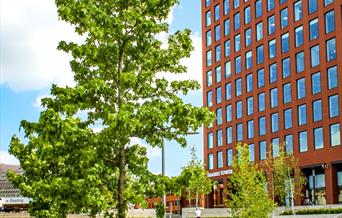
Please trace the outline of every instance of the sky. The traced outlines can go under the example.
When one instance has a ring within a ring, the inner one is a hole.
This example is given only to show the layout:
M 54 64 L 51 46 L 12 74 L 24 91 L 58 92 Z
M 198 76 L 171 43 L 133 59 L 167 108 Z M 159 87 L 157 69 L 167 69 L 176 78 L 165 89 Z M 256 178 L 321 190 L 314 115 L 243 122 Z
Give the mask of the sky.
M 53 0 L 0 0 L 0 20 L 1 24 L 0 33 L 0 58 L 1 62 L 0 71 L 0 163 L 11 164 L 18 164 L 18 160 L 7 153 L 11 137 L 15 134 L 23 140 L 23 133 L 19 129 L 20 120 L 37 121 L 41 110 L 40 99 L 48 95 L 52 83 L 60 86 L 73 85 L 73 77 L 69 65 L 70 57 L 66 54 L 55 49 L 60 40 L 81 42 L 81 40 L 73 31 L 72 27 L 58 19 L 55 5 Z M 174 7 L 167 20 L 171 31 L 187 28 L 192 30 L 192 38 L 195 49 L 190 58 L 182 61 L 188 68 L 187 74 L 182 75 L 181 79 L 195 79 L 202 83 L 201 33 L 200 0 L 180 0 L 180 4 Z M 190 148 L 181 148 L 176 142 L 166 142 L 165 149 L 166 174 L 170 176 L 178 175 L 182 166 L 185 166 L 190 159 Z M 151 148 L 139 139 L 132 139 L 137 143 L 147 146 L 149 161 L 149 168 L 152 172 L 161 173 L 161 150 L 157 148 Z M 202 159 L 203 153 L 203 134 L 201 129 L 198 135 L 188 136 L 188 145 L 195 145 L 197 150 L 197 156 Z M 182 98 L 186 102 L 198 106 L 202 106 L 202 93 L 199 89 Z M 160 36 L 162 41 L 166 36 Z

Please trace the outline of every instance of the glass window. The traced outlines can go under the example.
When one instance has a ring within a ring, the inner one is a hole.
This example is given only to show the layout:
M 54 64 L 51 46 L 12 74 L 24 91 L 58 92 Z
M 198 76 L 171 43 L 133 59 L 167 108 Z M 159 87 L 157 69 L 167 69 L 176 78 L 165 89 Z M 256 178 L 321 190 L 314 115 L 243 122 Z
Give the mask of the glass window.
M 211 24 L 211 11 L 207 11 L 209 12 L 206 12 L 206 26 L 210 26 Z
M 306 95 L 305 80 L 305 78 L 300 78 L 302 79 L 297 80 L 297 99 L 300 99 L 305 97 Z
M 256 28 L 256 40 L 258 41 L 262 39 L 263 37 L 263 26 L 262 22 L 258 22 L 260 23 L 257 23 Z
M 334 10 L 330 11 L 325 14 L 325 32 L 328 33 L 335 31 L 335 15 Z
M 335 38 L 333 38 L 329 40 L 326 43 L 326 51 L 327 61 L 335 60 L 336 58 L 336 42 Z
M 220 18 L 220 5 L 218 5 L 220 4 L 216 5 L 214 9 L 215 15 L 215 21 L 218 21 Z
M 215 41 L 216 41 L 220 40 L 220 36 L 221 32 L 220 29 L 220 25 L 216 25 L 218 26 L 215 26 Z
M 245 32 L 245 46 L 247 47 L 251 45 L 252 41 L 252 39 L 251 28 L 248 28 Z
M 248 8 L 247 6 L 244 10 L 245 16 L 245 24 L 247 24 L 251 22 L 251 10 L 249 5 Z
M 310 35 L 310 40 L 313 40 L 318 38 L 319 34 L 318 18 L 315 19 L 310 21 L 309 25 Z
M 282 4 L 288 1 L 286 0 L 280 0 L 280 2 L 279 0 L 280 4 Z
M 215 47 L 215 61 L 217 62 L 221 60 L 221 46 L 219 45 Z
M 222 130 L 220 129 L 216 131 L 216 138 L 217 146 L 222 146 L 223 142 L 222 144 Z
M 255 160 L 255 159 L 254 144 L 250 144 L 249 147 L 249 161 L 254 162 Z
M 275 5 L 275 1 L 273 0 L 267 0 L 267 10 L 269 11 L 273 9 L 274 9 Z
M 227 166 L 232 166 L 233 162 L 233 150 L 231 149 L 227 149 Z
M 292 154 L 293 152 L 293 136 L 291 135 L 286 135 L 285 138 L 285 144 L 286 154 Z
M 296 54 L 296 71 L 297 73 L 302 72 L 303 72 L 305 67 L 304 62 L 304 51 L 301 52 Z
M 225 98 L 226 96 L 226 100 L 227 100 L 231 99 L 232 95 L 232 88 L 231 83 L 228 83 L 225 85 L 226 91 L 225 95 L 226 94 Z
M 234 9 L 238 7 L 239 7 L 240 3 L 238 2 L 241 0 L 234 0 Z
M 223 158 L 222 151 L 218 151 L 220 152 L 217 152 L 217 166 L 218 168 L 222 168 L 223 166 Z
M 257 47 L 257 64 L 259 64 L 263 63 L 264 59 L 264 56 L 263 45 L 261 45 Z
M 290 76 L 291 70 L 290 62 L 290 58 L 286 58 L 282 60 L 282 72 L 283 78 L 286 78 Z
M 324 0 L 324 6 L 328 6 L 326 5 L 333 3 L 334 0 Z
M 212 84 L 212 71 L 208 71 L 206 76 L 207 82 L 207 87 L 210 87 Z
M 266 158 L 266 151 L 267 153 L 266 146 L 266 141 L 261 141 L 259 142 L 260 154 L 260 160 L 265 160 Z
M 212 64 L 212 54 L 211 50 L 210 50 L 206 52 L 206 60 L 207 66 L 211 66 Z
M 337 87 L 338 85 L 338 79 L 337 70 L 337 66 L 334 66 L 332 67 L 327 70 L 328 78 L 328 89 L 332 89 Z
M 339 102 L 338 95 L 332 95 L 334 96 L 329 96 L 329 116 L 330 118 L 335 117 L 339 115 Z
M 307 131 L 301 131 L 303 132 L 299 132 L 299 148 L 300 152 L 304 152 L 308 151 L 307 135 Z
M 294 5 L 294 11 L 295 21 L 297 21 L 301 19 L 302 19 L 303 12 L 302 9 L 302 1 L 300 0 L 301 1 L 297 1 Z
M 248 132 L 248 137 L 249 139 L 254 137 L 254 122 L 255 121 L 251 120 L 247 122 Z
M 208 91 L 210 92 L 207 92 L 207 106 L 210 107 L 212 106 L 212 91 Z
M 307 113 L 306 104 L 304 104 L 299 106 L 298 107 L 298 125 L 303 125 L 307 123 Z
M 246 69 L 250 69 L 252 66 L 252 51 L 247 51 L 249 52 L 246 52 L 245 57 L 246 61 L 245 59 Z
M 230 34 L 230 19 L 226 19 L 224 22 L 224 35 L 226 36 Z
M 270 93 L 271 97 L 270 99 L 271 101 L 271 108 L 277 107 L 278 105 L 278 89 L 276 88 L 272 88 L 274 89 L 271 89 Z
M 222 108 L 218 108 L 216 111 L 216 121 L 217 125 L 221 125 L 222 123 Z
M 239 56 L 235 58 L 235 74 L 241 73 L 241 56 Z
M 227 135 L 227 139 L 226 137 L 227 144 L 231 144 L 233 142 L 233 138 L 232 127 L 227 127 L 226 129 Z
M 234 16 L 234 30 L 236 30 L 240 28 L 240 13 L 236 13 Z
M 284 127 L 285 129 L 289 129 L 292 128 L 292 109 L 286 109 L 284 112 Z
M 236 118 L 238 119 L 242 117 L 242 101 L 238 101 L 237 103 L 236 101 Z
M 308 0 L 309 10 L 309 14 L 311 14 L 317 11 L 318 5 L 317 0 Z
M 208 149 L 214 148 L 213 147 L 213 133 L 211 132 L 210 131 L 207 135 L 207 139 Z
M 322 120 L 322 102 L 321 100 L 317 100 L 313 102 L 313 121 L 316 122 Z
M 289 83 L 285 84 L 283 86 L 283 103 L 285 104 L 291 102 L 291 84 Z
M 311 60 L 310 58 L 311 62 L 311 67 L 315 67 L 319 65 L 320 63 L 320 52 L 319 45 L 317 45 L 310 48 Z
M 207 8 L 210 4 L 210 0 L 206 0 L 205 3 L 205 4 Z
M 232 62 L 228 61 L 226 62 L 225 63 L 225 77 L 228 78 L 231 76 L 231 63 Z
M 276 39 L 272 39 L 274 40 L 269 41 L 269 58 L 271 59 L 275 57 L 276 57 Z
M 242 81 L 240 77 L 239 80 L 238 78 L 235 82 L 236 90 L 236 96 L 240 96 L 242 93 Z
M 206 46 L 210 46 L 212 44 L 211 31 L 210 30 L 206 32 Z
M 302 45 L 304 41 L 303 28 L 303 26 L 300 26 L 296 28 L 295 31 L 295 46 L 298 47 Z
M 279 155 L 279 138 L 273 138 L 271 142 L 272 144 L 272 156 L 274 157 L 278 157 Z
M 218 104 L 222 102 L 222 92 L 221 87 L 217 87 L 219 88 L 216 88 L 216 103 Z
M 275 15 L 271 16 L 268 18 L 268 35 L 269 35 L 273 34 L 276 30 L 275 19 Z
M 318 72 L 311 75 L 312 94 L 316 94 L 321 92 L 321 77 L 320 72 Z
M 228 14 L 230 9 L 229 0 L 224 0 L 223 5 L 223 11 L 224 15 L 227 15 Z
M 215 80 L 216 78 L 216 83 L 221 82 L 221 66 L 219 66 L 215 68 L 216 77 Z
M 230 40 L 226 40 L 228 41 L 225 41 L 224 46 L 225 47 L 224 51 L 225 57 L 230 56 L 231 52 L 230 51 Z
M 336 146 L 341 144 L 340 128 L 340 124 L 338 123 L 336 124 L 330 125 L 330 138 L 331 146 Z
M 238 142 L 243 140 L 243 127 L 241 123 L 237 124 L 237 128 L 236 126 L 237 132 L 237 140 Z
M 266 119 L 263 115 L 263 117 L 260 117 L 259 120 L 259 134 L 260 136 L 265 135 L 266 135 Z
M 261 16 L 262 16 L 262 2 L 261 0 L 257 0 L 255 3 L 255 17 L 257 18 Z
M 231 122 L 232 120 L 232 105 L 227 105 L 226 108 L 226 120 L 227 122 Z
M 259 94 L 258 95 L 258 108 L 259 112 L 264 111 L 265 111 L 265 93 L 261 93 Z
M 253 79 L 252 74 L 248 74 L 246 77 L 246 84 L 247 82 L 246 86 L 246 90 L 247 92 L 251 92 L 253 89 Z
M 275 113 L 271 114 L 271 129 L 272 133 L 275 132 L 277 132 L 279 129 L 279 124 L 278 126 L 279 122 L 279 118 L 278 113 Z
M 281 36 L 281 40 L 282 46 L 281 45 L 282 49 L 282 53 L 285 53 L 289 51 L 289 33 L 286 33 Z
M 241 42 L 240 38 L 241 40 L 240 34 L 239 34 L 234 37 L 235 41 L 234 48 L 235 48 L 235 52 L 239 51 L 241 49 L 241 45 L 240 40 Z
M 270 83 L 273 83 L 277 81 L 277 64 L 275 63 L 273 64 L 271 64 L 269 68 L 269 75 Z
M 315 128 L 314 131 L 314 143 L 315 149 L 320 149 L 324 147 L 323 132 L 323 128 Z
M 213 158 L 214 160 L 213 154 L 209 154 L 208 157 L 208 169 L 211 170 L 213 169 Z
M 281 18 L 281 28 L 283 28 L 287 26 L 288 26 L 288 8 L 284 8 L 286 9 L 281 10 L 280 14 Z
M 249 97 L 248 99 L 247 97 L 247 115 L 249 115 L 253 114 L 254 111 L 252 110 L 254 109 L 253 106 L 253 97 Z
M 337 172 L 337 183 L 340 188 L 341 188 L 342 184 L 342 171 L 338 171 L 340 172 Z
M 264 86 L 264 76 L 265 78 L 264 73 L 264 69 L 262 69 L 264 68 L 260 69 L 257 71 L 258 83 L 258 88 L 260 88 Z

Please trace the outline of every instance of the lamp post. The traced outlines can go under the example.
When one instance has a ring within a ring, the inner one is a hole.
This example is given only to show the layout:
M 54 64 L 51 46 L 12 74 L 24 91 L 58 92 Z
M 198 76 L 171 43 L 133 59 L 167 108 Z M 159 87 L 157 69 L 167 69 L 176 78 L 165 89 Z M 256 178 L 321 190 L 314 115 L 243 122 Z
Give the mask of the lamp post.
M 165 176 L 165 155 L 164 142 L 162 145 L 162 176 Z M 166 209 L 166 194 L 164 193 L 163 195 L 162 202 L 165 209 Z M 164 216 L 165 218 L 165 213 Z

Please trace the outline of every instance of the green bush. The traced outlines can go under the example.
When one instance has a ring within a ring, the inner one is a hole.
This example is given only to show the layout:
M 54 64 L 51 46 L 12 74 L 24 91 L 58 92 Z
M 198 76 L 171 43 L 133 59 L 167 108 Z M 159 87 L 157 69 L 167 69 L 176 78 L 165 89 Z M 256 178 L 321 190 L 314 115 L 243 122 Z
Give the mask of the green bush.
M 340 208 L 330 208 L 312 209 L 307 209 L 299 210 L 295 212 L 298 215 L 315 214 L 337 214 L 342 213 L 342 207 Z M 279 215 L 293 215 L 292 211 L 288 210 L 289 211 L 285 211 Z
M 163 218 L 165 214 L 165 208 L 163 204 L 159 203 L 155 205 L 156 213 L 157 218 Z

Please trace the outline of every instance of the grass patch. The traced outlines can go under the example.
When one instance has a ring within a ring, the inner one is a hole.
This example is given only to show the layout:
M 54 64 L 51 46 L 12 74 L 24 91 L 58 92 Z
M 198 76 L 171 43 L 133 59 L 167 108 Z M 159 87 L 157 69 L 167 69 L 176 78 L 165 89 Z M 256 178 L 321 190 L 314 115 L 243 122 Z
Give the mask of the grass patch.
M 296 211 L 294 212 L 298 215 L 315 214 L 337 214 L 342 213 L 342 207 L 340 208 L 330 208 L 312 209 L 305 209 Z M 279 215 L 293 215 L 292 211 L 290 210 L 286 211 L 285 211 Z

